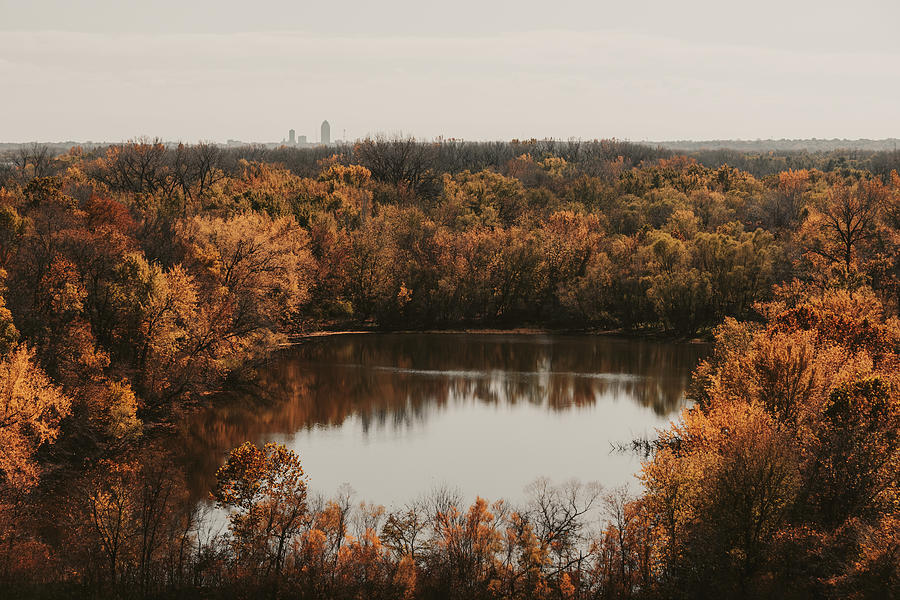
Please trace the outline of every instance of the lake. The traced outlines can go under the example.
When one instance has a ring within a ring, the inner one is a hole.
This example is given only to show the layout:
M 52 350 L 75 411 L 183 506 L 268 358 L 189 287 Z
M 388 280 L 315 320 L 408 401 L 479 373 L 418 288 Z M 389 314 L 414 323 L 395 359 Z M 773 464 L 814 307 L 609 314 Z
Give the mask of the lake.
M 283 443 L 300 454 L 311 491 L 330 495 L 347 482 L 357 492 L 354 498 L 396 507 L 441 486 L 458 489 L 465 498 L 522 500 L 526 486 L 540 476 L 559 483 L 575 478 L 609 487 L 628 485 L 636 491 L 640 457 L 614 450 L 613 445 L 652 435 L 680 415 L 692 370 L 709 349 L 707 345 L 624 339 L 596 335 L 414 333 L 410 334 L 349 334 L 310 338 L 261 367 L 255 384 L 189 417 L 183 424 L 180 443 L 196 495 L 205 497 L 228 450 L 245 441 Z

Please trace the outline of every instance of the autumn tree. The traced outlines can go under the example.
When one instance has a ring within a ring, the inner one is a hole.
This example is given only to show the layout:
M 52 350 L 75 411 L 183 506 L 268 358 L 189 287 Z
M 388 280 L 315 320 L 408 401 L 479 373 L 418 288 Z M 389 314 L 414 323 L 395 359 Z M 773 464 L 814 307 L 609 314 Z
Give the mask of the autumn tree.
M 132 592 L 144 597 L 165 589 L 175 589 L 184 585 L 189 569 L 189 552 L 197 525 L 196 510 L 186 492 L 183 476 L 168 456 L 158 448 L 148 446 L 113 460 L 101 460 L 82 475 L 70 491 L 65 537 L 70 550 L 65 559 L 83 585 L 103 594 L 126 595 Z
M 307 247 L 308 241 L 306 234 L 288 217 L 274 219 L 250 212 L 227 220 L 221 218 L 197 217 L 185 223 L 177 235 L 184 246 L 186 262 L 197 271 L 199 281 L 210 296 L 209 300 L 224 294 L 221 304 L 213 302 L 221 311 L 216 320 L 226 317 L 233 335 L 243 335 L 265 329 L 276 330 L 288 322 L 309 295 L 312 260 Z
M 281 572 L 293 536 L 297 534 L 307 513 L 306 499 L 307 491 L 306 479 L 298 455 L 281 445 L 270 443 L 261 448 L 247 442 L 230 452 L 225 464 L 217 473 L 217 486 L 212 494 L 218 505 L 231 511 L 229 517 L 232 546 L 237 568 L 248 576 L 266 578 L 277 575 Z
M 801 219 L 804 206 L 804 196 L 810 184 L 810 173 L 806 170 L 797 170 L 789 169 L 778 174 L 777 184 L 771 192 L 768 199 L 771 223 L 775 230 L 790 229 L 796 226 Z
M 844 279 L 851 278 L 863 270 L 870 257 L 869 251 L 877 236 L 882 232 L 881 215 L 888 197 L 888 191 L 878 179 L 869 179 L 854 183 L 838 182 L 831 186 L 825 200 L 811 209 L 810 214 L 801 230 L 801 238 L 808 257 L 826 261 L 820 269 L 826 272 L 831 264 L 836 266 Z
M 23 345 L 14 349 L 0 361 L 0 387 L 2 391 L 0 398 L 0 445 L 4 449 L 0 455 L 0 470 L 3 486 L 29 486 L 35 484 L 39 471 L 33 456 L 42 444 L 51 443 L 58 437 L 61 420 L 69 414 L 72 401 L 53 384 L 36 364 L 34 352 Z
M 308 300 L 315 265 L 308 248 L 308 237 L 290 217 L 273 218 L 256 213 L 248 213 L 227 220 L 216 217 L 196 217 L 185 222 L 178 229 L 177 238 L 182 246 L 185 266 L 193 275 L 178 269 L 155 273 L 150 306 L 155 315 L 145 315 L 143 327 L 159 336 L 144 349 L 148 352 L 155 348 L 160 352 L 154 355 L 164 364 L 178 362 L 180 375 L 164 385 L 166 398 L 177 398 L 197 384 L 218 382 L 228 373 L 265 355 L 281 343 L 297 318 L 298 309 Z M 188 322 L 178 317 L 191 316 Z
M 438 511 L 432 516 L 435 535 L 434 547 L 429 557 L 435 579 L 429 582 L 436 593 L 452 598 L 476 597 L 485 595 L 497 576 L 498 564 L 496 555 L 502 546 L 502 527 L 506 510 L 501 500 L 492 505 L 482 498 L 478 498 L 465 512 L 453 505 Z
M 441 211 L 445 222 L 457 229 L 464 229 L 477 225 L 492 227 L 496 225 L 510 226 L 515 223 L 524 211 L 526 204 L 525 190 L 521 183 L 515 179 L 487 170 L 475 173 L 465 171 L 454 176 L 445 175 Z
M 892 514 L 898 486 L 896 462 L 900 457 L 900 415 L 895 380 L 896 350 L 900 332 L 896 318 L 885 316 L 871 291 L 833 291 L 811 296 L 793 286 L 778 291 L 776 302 L 761 307 L 767 323 L 755 326 L 729 321 L 719 330 L 715 354 L 697 370 L 693 394 L 698 404 L 684 413 L 682 422 L 663 434 L 658 452 L 643 468 L 648 506 L 659 517 L 662 551 L 666 561 L 663 589 L 718 589 L 722 594 L 752 589 L 756 595 L 770 593 L 773 585 L 787 586 L 799 593 L 825 593 L 830 582 L 847 581 L 846 565 L 870 555 L 863 542 L 846 544 L 841 540 L 865 538 L 870 527 Z M 790 580 L 790 569 L 813 569 L 805 580 Z M 882 559 L 872 558 L 874 570 Z

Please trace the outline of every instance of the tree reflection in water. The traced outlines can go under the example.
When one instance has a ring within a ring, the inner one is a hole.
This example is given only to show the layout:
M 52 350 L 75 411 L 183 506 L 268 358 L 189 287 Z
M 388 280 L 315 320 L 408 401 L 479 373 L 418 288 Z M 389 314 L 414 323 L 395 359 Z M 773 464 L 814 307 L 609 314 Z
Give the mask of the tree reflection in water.
M 592 406 L 601 398 L 632 402 L 651 409 L 656 416 L 673 416 L 682 406 L 692 370 L 708 350 L 703 344 L 683 344 L 583 335 L 425 334 L 352 334 L 309 339 L 260 368 L 255 384 L 223 395 L 212 406 L 186 418 L 181 425 L 179 451 L 183 451 L 195 493 L 205 495 L 226 451 L 244 441 L 320 427 L 338 427 L 350 416 L 358 418 L 365 432 L 374 427 L 409 428 L 458 401 L 511 406 L 524 403 L 554 412 Z

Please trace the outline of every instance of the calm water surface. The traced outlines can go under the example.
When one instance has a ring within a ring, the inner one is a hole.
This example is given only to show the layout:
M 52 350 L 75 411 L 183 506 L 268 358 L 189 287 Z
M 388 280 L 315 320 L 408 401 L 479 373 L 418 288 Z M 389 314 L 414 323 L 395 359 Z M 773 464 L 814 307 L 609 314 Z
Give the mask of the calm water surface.
M 705 345 L 664 343 L 589 336 L 498 334 L 359 334 L 317 338 L 306 342 L 261 369 L 257 385 L 192 417 L 183 425 L 182 442 L 193 487 L 199 497 L 208 493 L 227 450 L 245 441 L 284 443 L 300 454 L 312 491 L 330 495 L 343 483 L 350 483 L 358 498 L 395 507 L 443 485 L 458 488 L 466 498 L 522 500 L 526 484 L 543 475 L 558 483 L 572 478 L 598 482 L 608 487 L 628 484 L 637 489 L 638 457 L 612 451 L 612 444 L 651 434 L 679 415 L 692 370 L 707 351 Z

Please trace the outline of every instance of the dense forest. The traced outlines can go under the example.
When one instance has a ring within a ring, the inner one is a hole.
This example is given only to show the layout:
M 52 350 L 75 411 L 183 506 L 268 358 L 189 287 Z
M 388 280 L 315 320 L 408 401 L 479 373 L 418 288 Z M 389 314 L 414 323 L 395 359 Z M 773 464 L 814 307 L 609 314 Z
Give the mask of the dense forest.
M 896 152 L 742 153 L 724 150 L 678 155 L 673 151 L 617 141 L 476 143 L 371 138 L 348 147 L 308 149 L 165 145 L 151 139 L 56 155 L 41 146 L 22 147 L 0 164 L 0 586 L 21 597 L 579 598 L 820 597 L 886 598 L 900 595 L 900 209 L 900 156 Z M 646 449 L 641 495 L 538 482 L 524 507 L 479 499 L 469 507 L 446 491 L 389 514 L 381 507 L 310 496 L 299 458 L 283 446 L 243 444 L 230 452 L 210 494 L 230 515 L 227 532 L 210 535 L 165 445 L 177 414 L 217 398 L 215 392 L 255 377 L 254 367 L 297 335 L 317 330 L 367 327 L 388 330 L 519 326 L 714 339 L 714 354 L 695 371 L 689 410 Z M 590 514 L 605 514 L 602 527 L 591 527 Z

